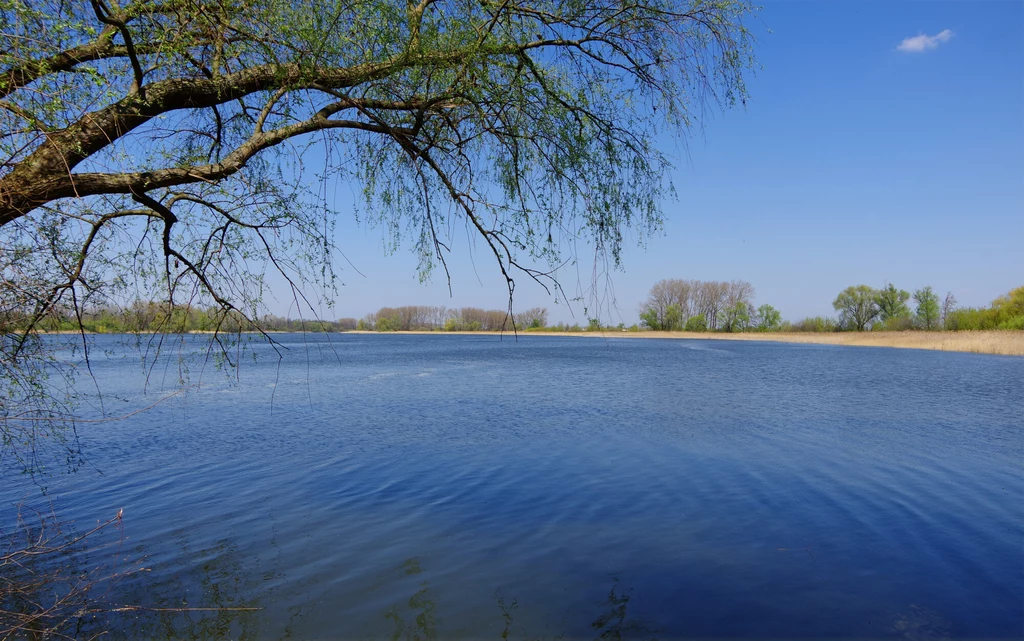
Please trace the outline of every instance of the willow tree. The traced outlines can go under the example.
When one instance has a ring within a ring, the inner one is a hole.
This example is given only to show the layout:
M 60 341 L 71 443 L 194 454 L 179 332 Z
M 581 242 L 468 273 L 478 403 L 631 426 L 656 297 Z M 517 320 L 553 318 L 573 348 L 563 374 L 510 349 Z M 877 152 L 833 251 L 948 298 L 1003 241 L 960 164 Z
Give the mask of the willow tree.
M 269 272 L 279 272 L 301 292 L 332 292 L 332 261 L 338 212 L 328 186 L 344 180 L 359 186 L 363 216 L 416 249 L 422 275 L 445 263 L 454 236 L 466 230 L 491 253 L 512 294 L 518 275 L 553 286 L 553 267 L 573 258 L 570 240 L 582 239 L 617 262 L 627 228 L 645 234 L 660 227 L 668 164 L 660 149 L 666 137 L 685 134 L 709 107 L 745 100 L 743 76 L 751 62 L 747 2 L 728 0 L 316 0 L 0 0 L 0 315 L 5 383 L 11 385 L 34 328 L 57 309 L 73 315 L 85 305 L 140 299 L 213 305 L 229 316 L 258 319 Z

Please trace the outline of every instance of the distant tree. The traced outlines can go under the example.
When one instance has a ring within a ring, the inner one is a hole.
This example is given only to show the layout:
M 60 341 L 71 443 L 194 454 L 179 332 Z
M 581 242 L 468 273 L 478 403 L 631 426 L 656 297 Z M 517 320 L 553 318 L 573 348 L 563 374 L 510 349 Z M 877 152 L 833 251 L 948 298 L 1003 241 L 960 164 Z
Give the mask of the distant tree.
M 953 293 L 950 290 L 946 295 L 942 305 L 942 324 L 946 329 L 950 329 L 948 326 L 948 320 L 952 312 L 956 309 L 957 303 L 956 299 Z
M 916 314 L 919 322 L 926 330 L 937 328 L 940 316 L 940 307 L 938 295 L 934 293 L 931 286 L 927 286 L 914 292 L 914 299 L 917 304 Z
M 754 295 L 754 287 L 747 281 L 707 281 L 672 279 L 667 279 L 655 283 L 640 310 L 642 323 L 651 329 L 676 330 L 684 328 L 691 317 L 696 314 L 702 315 L 710 328 L 716 328 L 726 309 L 735 308 L 738 303 L 750 304 Z
M 993 321 L 999 329 L 1024 329 L 1024 286 L 1012 290 L 1007 294 L 996 298 L 992 304 L 992 311 Z
M 845 328 L 863 332 L 871 322 L 881 313 L 876 300 L 876 291 L 867 285 L 849 286 L 841 292 L 833 302 L 834 309 L 840 313 L 840 321 Z
M 662 324 L 657 309 L 652 307 L 642 308 L 640 315 L 641 324 L 651 330 L 658 330 L 662 329 Z
M 731 283 L 722 281 L 698 282 L 699 288 L 697 294 L 697 309 L 704 317 L 710 329 L 717 329 L 722 310 L 739 300 L 748 301 L 753 295 L 753 289 L 751 285 L 743 281 L 735 281 Z
M 535 329 L 547 326 L 547 320 L 548 312 L 546 308 L 538 307 L 534 307 L 515 314 L 516 323 L 518 327 L 526 329 Z
M 910 293 L 905 290 L 898 289 L 891 283 L 884 288 L 877 291 L 875 301 L 879 309 L 879 317 L 882 322 L 887 321 L 890 319 L 910 315 L 910 311 L 906 303 L 911 297 Z
M 720 329 L 726 332 L 742 332 L 750 325 L 752 308 L 750 304 L 742 301 L 738 301 L 723 310 L 721 314 Z
M 703 332 L 707 331 L 707 325 L 706 320 L 703 314 L 696 314 L 688 319 L 685 326 L 685 330 L 691 332 Z
M 757 329 L 764 332 L 777 331 L 781 325 L 781 313 L 772 306 L 768 304 L 764 304 L 757 308 Z
M 650 329 L 661 330 L 679 329 L 688 317 L 691 304 L 691 294 L 692 282 L 680 279 L 665 279 L 654 284 L 640 310 L 641 319 Z M 671 306 L 676 307 L 672 312 L 668 311 Z M 671 312 L 673 318 L 667 318 Z
M 735 280 L 727 283 L 724 295 L 725 299 L 725 305 L 728 307 L 734 307 L 739 303 L 750 303 L 755 296 L 755 290 L 752 284 L 746 281 Z

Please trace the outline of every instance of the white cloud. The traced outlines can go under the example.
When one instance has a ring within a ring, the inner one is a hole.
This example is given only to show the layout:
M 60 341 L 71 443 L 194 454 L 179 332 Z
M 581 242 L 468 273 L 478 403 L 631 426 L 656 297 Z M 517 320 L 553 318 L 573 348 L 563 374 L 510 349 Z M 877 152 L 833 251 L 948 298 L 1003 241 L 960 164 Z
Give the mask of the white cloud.
M 896 48 L 900 51 L 911 53 L 918 53 L 937 48 L 941 44 L 949 41 L 954 35 L 951 30 L 946 29 L 933 36 L 925 35 L 924 34 L 904 39 Z

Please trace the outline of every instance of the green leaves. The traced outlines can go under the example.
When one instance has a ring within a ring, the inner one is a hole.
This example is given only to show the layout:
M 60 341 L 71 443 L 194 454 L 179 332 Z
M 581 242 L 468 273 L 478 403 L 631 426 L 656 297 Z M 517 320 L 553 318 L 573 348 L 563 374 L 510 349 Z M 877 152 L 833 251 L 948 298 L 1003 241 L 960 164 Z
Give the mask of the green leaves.
M 833 302 L 834 309 L 840 313 L 840 321 L 844 328 L 863 332 L 873 320 L 879 315 L 880 311 L 877 301 L 877 291 L 866 285 L 849 286 L 841 292 Z
M 914 292 L 914 299 L 917 304 L 916 315 L 921 326 L 925 329 L 930 330 L 939 328 L 940 313 L 940 307 L 938 295 L 934 293 L 931 286 L 927 286 Z
M 890 319 L 903 317 L 909 315 L 910 311 L 906 304 L 910 297 L 909 291 L 899 290 L 891 283 L 884 288 L 876 292 L 876 303 L 879 309 L 879 317 L 881 321 L 885 322 Z

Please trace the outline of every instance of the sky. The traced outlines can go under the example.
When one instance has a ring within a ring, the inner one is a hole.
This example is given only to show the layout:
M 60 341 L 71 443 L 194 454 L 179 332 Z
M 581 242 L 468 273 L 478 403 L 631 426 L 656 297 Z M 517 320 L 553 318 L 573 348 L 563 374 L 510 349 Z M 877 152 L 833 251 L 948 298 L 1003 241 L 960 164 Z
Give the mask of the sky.
M 633 324 L 652 284 L 664 278 L 749 281 L 756 289 L 755 305 L 772 304 L 788 319 L 835 314 L 830 303 L 844 287 L 864 283 L 878 288 L 889 282 L 911 291 L 929 284 L 942 296 L 951 291 L 962 306 L 980 306 L 1024 282 L 1024 2 L 825 2 L 792 0 L 766 3 L 749 25 L 756 37 L 757 73 L 748 80 L 750 97 L 745 108 L 713 112 L 682 146 L 672 147 L 676 198 L 664 201 L 665 231 L 640 247 L 628 241 L 620 269 L 609 273 L 581 246 L 578 264 L 559 273 L 567 296 L 581 299 L 568 305 L 524 278 L 518 278 L 515 307 L 547 306 L 550 322 L 580 322 L 598 314 L 604 322 Z M 382 306 L 429 305 L 505 308 L 508 293 L 492 258 L 464 238 L 456 240 L 451 258 L 452 296 L 442 271 L 420 284 L 411 246 L 388 254 L 383 230 L 338 220 L 341 278 L 337 304 L 325 317 L 361 317 Z M 298 315 L 284 296 L 272 306 L 277 314 Z

